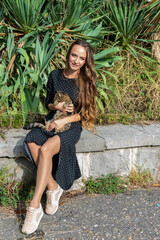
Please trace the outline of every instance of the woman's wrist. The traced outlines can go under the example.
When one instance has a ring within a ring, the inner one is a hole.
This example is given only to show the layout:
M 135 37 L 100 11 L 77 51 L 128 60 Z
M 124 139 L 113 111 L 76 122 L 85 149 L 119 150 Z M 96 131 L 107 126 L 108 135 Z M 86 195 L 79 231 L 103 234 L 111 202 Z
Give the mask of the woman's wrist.
M 57 110 L 55 105 L 50 103 L 49 105 L 48 103 L 48 109 L 51 111 Z
M 75 115 L 68 116 L 64 118 L 63 119 L 65 123 L 65 124 L 75 122 L 77 122 L 81 120 L 81 118 L 79 114 L 73 114 Z

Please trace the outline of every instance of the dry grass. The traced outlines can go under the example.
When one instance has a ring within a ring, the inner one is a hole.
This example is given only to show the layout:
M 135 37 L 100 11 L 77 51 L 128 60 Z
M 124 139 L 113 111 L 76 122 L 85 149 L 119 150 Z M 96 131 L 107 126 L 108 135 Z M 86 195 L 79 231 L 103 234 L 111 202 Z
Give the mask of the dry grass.
M 132 168 L 132 169 L 128 178 L 129 182 L 131 186 L 143 187 L 148 188 L 146 187 L 151 187 L 153 183 L 153 180 L 151 174 L 149 170 L 140 169 L 136 168 Z
M 118 62 L 114 68 L 109 70 L 117 77 L 118 81 L 110 77 L 107 78 L 108 82 L 107 83 L 108 87 L 113 90 L 107 91 L 109 97 L 109 101 L 106 106 L 105 110 L 105 114 L 114 115 L 113 123 L 115 120 L 119 121 L 122 115 L 131 116 L 128 118 L 132 118 L 134 122 L 143 120 L 144 121 L 149 120 L 160 121 L 159 111 L 160 113 L 160 71 L 159 64 L 155 63 L 150 63 L 146 61 L 141 61 L 136 59 L 129 55 L 127 61 L 122 60 Z

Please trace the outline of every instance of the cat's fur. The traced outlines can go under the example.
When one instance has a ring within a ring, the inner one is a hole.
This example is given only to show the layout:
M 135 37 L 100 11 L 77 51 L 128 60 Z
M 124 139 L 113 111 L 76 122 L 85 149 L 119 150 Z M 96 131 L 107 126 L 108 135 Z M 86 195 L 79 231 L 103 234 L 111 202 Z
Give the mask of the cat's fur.
M 24 129 L 31 129 L 36 127 L 40 127 L 47 130 L 48 132 L 48 128 L 50 124 L 56 120 L 64 118 L 69 115 L 73 115 L 73 111 L 72 113 L 64 112 L 62 112 L 58 110 L 57 110 L 54 116 L 51 120 L 47 121 L 45 121 L 45 125 L 36 122 L 27 126 L 24 127 Z M 72 104 L 72 101 L 68 95 L 68 94 L 65 93 L 61 91 L 57 91 L 54 98 L 53 104 L 56 105 L 60 102 L 65 102 L 64 105 L 64 107 L 66 107 L 71 104 Z M 68 124 L 66 124 L 61 128 L 59 129 L 55 128 L 55 133 L 58 133 L 63 132 L 69 129 L 71 125 L 69 122 Z

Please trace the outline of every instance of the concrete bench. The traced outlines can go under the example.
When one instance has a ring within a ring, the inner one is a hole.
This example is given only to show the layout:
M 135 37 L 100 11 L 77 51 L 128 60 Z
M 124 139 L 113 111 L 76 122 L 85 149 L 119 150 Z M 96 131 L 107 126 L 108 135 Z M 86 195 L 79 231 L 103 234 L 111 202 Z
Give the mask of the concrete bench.
M 143 166 L 143 169 L 149 169 L 154 179 L 160 180 L 160 123 L 153 123 L 153 124 L 141 126 L 139 125 L 125 125 L 119 124 L 103 126 L 96 126 L 96 133 L 93 134 L 87 130 L 83 130 L 81 138 L 76 147 L 77 156 L 83 177 L 75 182 L 72 189 L 79 189 L 83 184 L 81 179 L 86 179 L 91 176 L 94 178 L 101 176 L 102 174 L 106 175 L 109 173 L 115 173 L 119 175 L 126 176 L 130 173 L 131 169 L 136 166 L 141 167 Z M 5 140 L 0 136 L 0 168 L 4 165 L 9 165 L 14 167 L 19 166 L 17 177 L 19 179 L 28 176 L 28 170 L 34 178 L 36 174 L 34 165 L 26 158 L 23 146 L 23 141 L 28 131 L 21 129 L 11 129 L 4 132 Z

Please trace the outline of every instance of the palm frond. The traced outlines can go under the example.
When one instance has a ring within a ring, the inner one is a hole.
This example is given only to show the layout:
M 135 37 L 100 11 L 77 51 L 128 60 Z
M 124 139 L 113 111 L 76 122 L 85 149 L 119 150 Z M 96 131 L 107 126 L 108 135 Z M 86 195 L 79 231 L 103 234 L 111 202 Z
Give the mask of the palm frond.
M 36 28 L 40 23 L 42 21 L 41 12 L 43 6 L 45 2 L 45 0 L 21 0 L 6 0 L 4 3 L 4 5 L 8 13 L 9 18 L 11 19 L 15 27 L 16 26 L 20 32 L 28 33 L 36 29 Z

